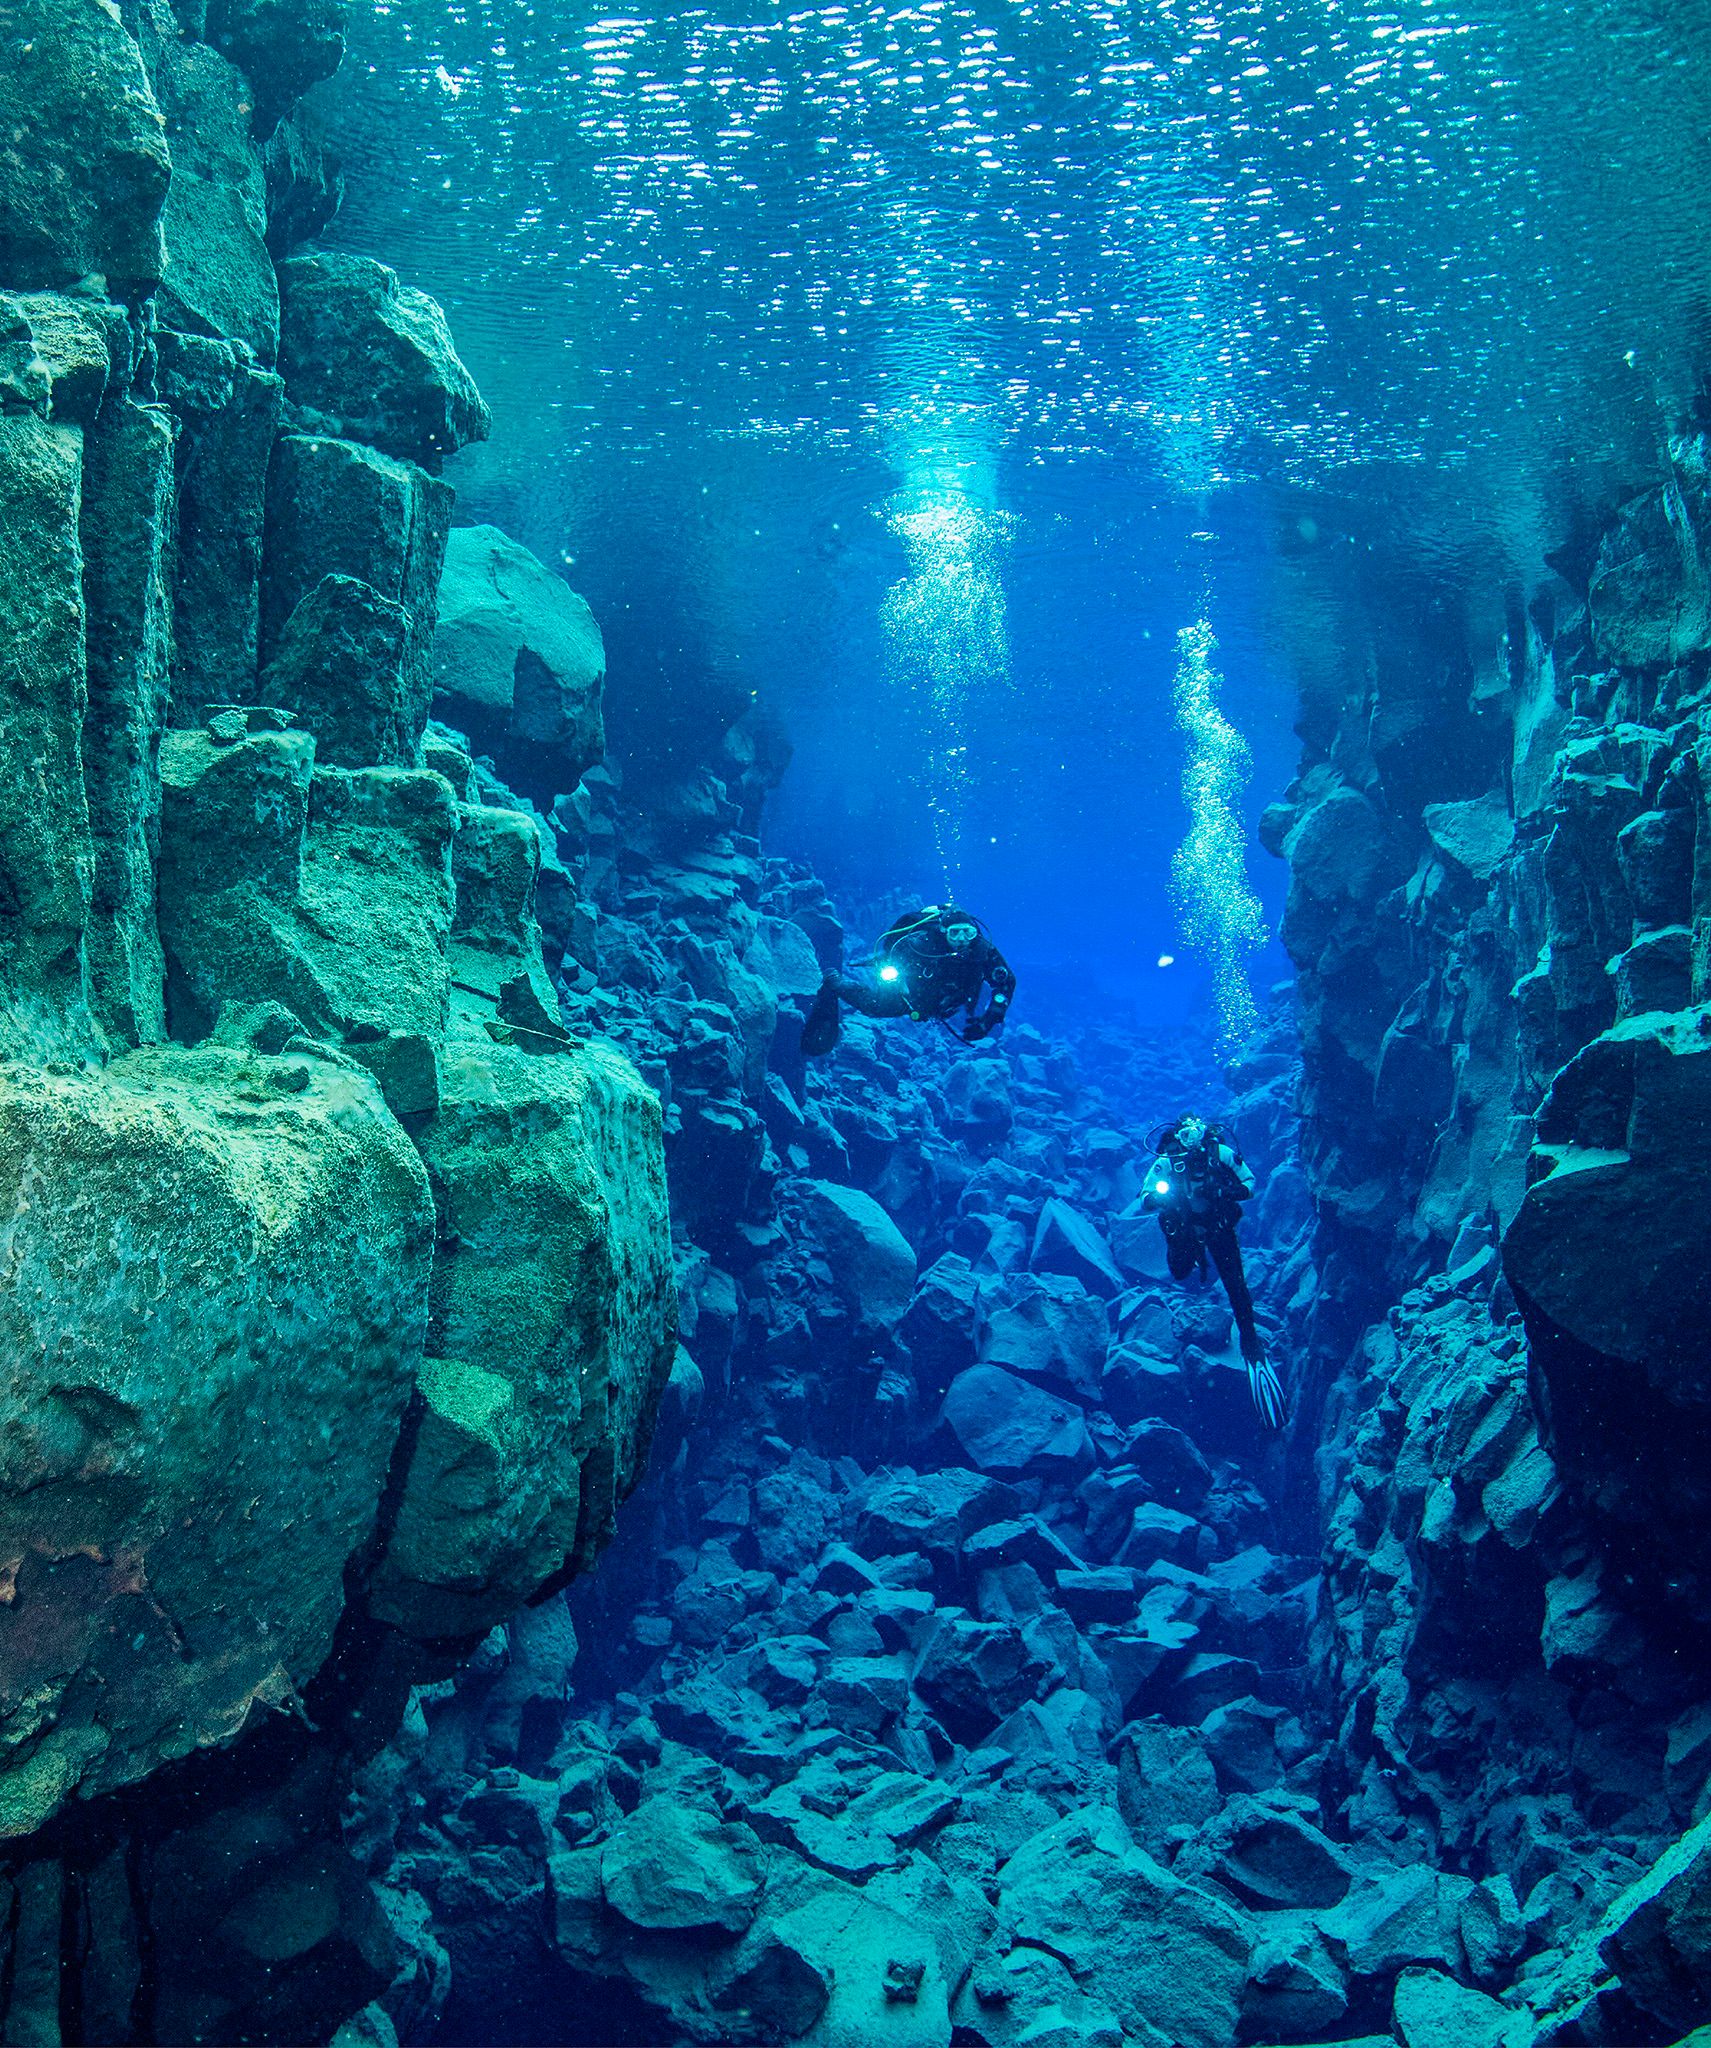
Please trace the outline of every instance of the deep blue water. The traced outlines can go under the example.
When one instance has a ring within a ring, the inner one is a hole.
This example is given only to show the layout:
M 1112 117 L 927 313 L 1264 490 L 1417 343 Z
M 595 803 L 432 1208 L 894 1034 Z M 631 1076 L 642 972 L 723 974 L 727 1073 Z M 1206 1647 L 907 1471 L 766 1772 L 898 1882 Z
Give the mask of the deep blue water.
M 1204 998 L 1208 972 L 1171 896 L 1170 859 L 1188 827 L 1171 693 L 1178 631 L 1203 618 L 1219 640 L 1224 704 L 1252 755 L 1238 810 L 1246 829 L 1292 772 L 1294 703 L 1304 677 L 1353 665 L 1416 576 L 1430 576 L 1474 667 L 1503 658 L 1490 591 L 1529 596 L 1576 511 L 1648 479 L 1689 402 L 1706 301 L 1711 9 L 1683 0 L 1562 7 L 1551 0 L 1165 0 L 1142 11 L 1085 0 L 968 0 L 614 11 L 550 0 L 377 1 L 321 108 L 352 173 L 337 239 L 381 254 L 440 298 L 496 415 L 492 442 L 454 464 L 462 519 L 496 518 L 588 595 L 609 641 L 614 739 L 645 770 L 751 695 L 783 718 L 796 758 L 771 811 L 770 838 L 856 896 L 953 886 L 986 915 L 1021 967 L 1119 991 L 1166 1021 Z M 1249 843 L 1247 873 L 1275 933 L 1280 872 Z M 1249 964 L 1262 989 L 1284 966 L 1273 940 Z

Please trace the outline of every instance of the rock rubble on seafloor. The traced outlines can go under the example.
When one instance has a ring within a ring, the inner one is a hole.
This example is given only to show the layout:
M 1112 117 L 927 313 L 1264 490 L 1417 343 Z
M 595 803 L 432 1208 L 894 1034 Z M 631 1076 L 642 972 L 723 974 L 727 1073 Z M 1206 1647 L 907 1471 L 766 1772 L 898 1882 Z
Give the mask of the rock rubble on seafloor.
M 1675 2043 L 1706 2016 L 1703 1848 L 1710 1755 L 1702 1661 L 1684 1652 L 1698 1608 L 1690 1325 L 1703 1228 L 1686 1198 L 1590 1215 L 1656 1280 L 1637 1301 L 1606 1260 L 1541 1271 L 1558 1174 L 1639 1175 L 1665 1109 L 1692 1117 L 1694 956 L 1669 944 L 1697 820 L 1691 673 L 1594 675 L 1584 611 L 1531 627 L 1509 694 L 1457 722 L 1467 674 L 1447 653 L 1435 683 L 1441 755 L 1387 750 L 1400 676 L 1376 658 L 1373 701 L 1312 724 L 1301 780 L 1267 831 L 1292 864 L 1288 926 L 1301 984 L 1231 1070 L 1221 1112 L 1263 1182 L 1245 1233 L 1263 1328 L 1290 1381 L 1296 1419 L 1276 1448 L 1260 1439 L 1222 1296 L 1167 1285 L 1157 1224 L 1138 1204 L 1148 1126 L 1206 1085 L 1204 1050 L 1097 1029 L 1048 1038 L 1022 1020 L 976 1053 L 852 1018 L 836 1061 L 805 1067 L 795 1040 L 803 1003 L 842 948 L 839 916 L 815 877 L 761 851 L 751 742 L 742 722 L 685 786 L 595 772 L 551 813 L 579 907 L 563 963 L 566 1018 L 623 1046 L 663 1095 L 682 1307 L 681 1344 L 652 1468 L 598 1574 L 572 1593 L 576 1662 L 538 1650 L 534 1617 L 496 1633 L 468 1673 L 420 1694 L 407 1738 L 359 1786 L 352 1822 L 369 1868 L 418 1946 L 374 2025 L 571 2040 L 1378 2045 Z M 1637 846 L 1666 840 L 1678 868 L 1635 889 Z M 1668 1499 L 1635 1513 L 1641 1455 Z M 1587 843 L 1574 822 L 1601 803 L 1618 815 Z

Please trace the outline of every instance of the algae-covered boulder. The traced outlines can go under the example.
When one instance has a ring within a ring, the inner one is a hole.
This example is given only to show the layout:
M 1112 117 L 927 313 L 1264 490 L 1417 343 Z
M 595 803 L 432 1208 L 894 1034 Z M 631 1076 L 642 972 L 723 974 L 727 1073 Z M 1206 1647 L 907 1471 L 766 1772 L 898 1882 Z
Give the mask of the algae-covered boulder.
M 80 737 L 91 830 L 91 898 L 86 943 L 91 1001 L 108 1041 L 121 1046 L 164 1038 L 164 968 L 155 907 L 155 869 L 160 801 L 158 750 L 167 712 L 171 626 L 169 579 L 174 423 L 163 409 L 125 399 L 109 404 L 85 435 L 85 471 L 80 516 L 85 601 L 92 629 L 86 633 L 87 703 Z
M 0 360 L 8 365 L 0 374 L 0 394 L 9 409 L 41 410 L 56 423 L 72 421 L 87 427 L 94 422 L 110 383 L 121 383 L 130 371 L 133 344 L 123 308 L 105 301 L 50 292 L 0 293 Z
M 0 1298 L 0 1341 L 13 1368 L 0 1384 L 0 1538 L 8 1595 L 0 1611 L 0 1830 L 14 1836 L 38 1827 L 71 1791 L 105 1791 L 141 1779 L 165 1760 L 237 1734 L 258 1705 L 286 1707 L 324 1660 L 344 1604 L 345 1567 L 371 1533 L 424 1329 L 433 1214 L 422 1164 L 364 1073 L 317 1056 L 268 1058 L 237 1049 L 146 1049 L 90 1074 L 0 1065 L 0 1196 L 9 1220 Z
M 4 60 L 0 62 L 0 278 L 13 287 L 55 287 L 98 273 L 117 294 L 146 290 L 160 277 L 163 259 L 160 216 L 172 170 L 163 122 L 137 46 L 108 0 L 10 0 L 2 24 Z
M 635 1483 L 675 1350 L 675 1308 L 659 1100 L 614 1049 L 574 1041 L 558 1021 L 556 996 L 543 968 L 532 903 L 541 850 L 538 826 L 523 813 L 459 804 L 451 860 L 456 899 L 441 982 L 452 995 L 432 1116 L 414 1127 L 433 1185 L 439 1242 L 416 1447 L 405 1476 L 395 1534 L 376 1579 L 371 1604 L 387 1621 L 425 1638 L 483 1632 L 559 1571 L 587 1563 L 608 1535 L 616 1503 Z
M 283 401 L 283 382 L 231 343 L 162 328 L 156 335 L 157 382 L 163 403 L 179 422 L 173 589 L 173 713 L 176 724 L 192 723 L 210 704 L 246 702 L 254 692 L 258 655 L 259 601 L 266 483 Z
M 409 622 L 405 608 L 356 578 L 330 573 L 303 598 L 285 624 L 271 662 L 261 677 L 260 693 L 267 702 L 288 709 L 315 737 L 319 762 L 347 768 L 414 765 L 420 748 L 427 704 L 408 687 L 404 668 Z
M 429 1360 L 424 1364 L 422 1428 L 404 1486 L 396 1532 L 377 1577 L 371 1604 L 384 1619 L 426 1638 L 483 1632 L 568 1563 L 586 1563 L 608 1533 L 616 1502 L 634 1482 L 676 1345 L 658 1101 L 617 1053 L 600 1046 L 564 1046 L 496 1021 L 502 1044 L 466 1014 L 441 1063 L 439 1108 L 420 1135 L 436 1203 L 441 1250 L 433 1281 Z
M 372 259 L 340 250 L 293 257 L 279 266 L 282 319 L 280 365 L 292 402 L 321 417 L 338 436 L 371 444 L 389 454 L 435 467 L 445 455 L 487 436 L 491 419 L 473 380 L 456 353 L 441 307 L 428 294 L 402 284 L 392 270 Z
M 453 496 L 449 486 L 419 468 L 352 441 L 319 435 L 283 434 L 274 444 L 268 473 L 260 616 L 260 653 L 264 666 L 280 652 L 287 625 L 300 604 L 331 574 L 353 578 L 402 607 L 407 616 L 402 688 L 418 733 L 431 690 L 430 665 L 438 589 Z
M 232 65 L 203 43 L 170 38 L 161 43 L 152 67 L 174 161 L 162 221 L 165 255 L 158 305 L 164 325 L 243 344 L 262 365 L 272 364 L 279 345 L 279 297 L 273 267 L 266 245 L 266 187 L 262 162 L 250 136 L 250 89 Z
M 168 1009 L 175 1035 L 198 1040 L 216 1028 L 223 1005 L 280 1004 L 311 1035 L 338 1043 L 375 1070 L 398 1114 L 430 1110 L 435 1100 L 434 1059 L 445 1028 L 448 987 L 446 952 L 452 912 L 450 847 L 456 824 L 449 786 L 427 771 L 316 769 L 313 742 L 275 713 L 230 711 L 203 731 L 169 733 L 162 745 L 163 810 L 159 901 L 168 972 Z
M 94 1042 L 80 943 L 88 911 L 92 856 L 79 749 L 79 723 L 85 680 L 83 562 L 77 534 L 82 467 L 80 432 L 26 413 L 0 417 L 0 724 L 6 737 L 5 773 L 0 780 L 0 972 L 0 1050 L 51 1053 L 86 1049 Z
M 523 547 L 491 525 L 454 529 L 448 539 L 439 596 L 439 620 L 433 655 L 436 715 L 468 734 L 475 745 L 507 769 L 518 766 L 528 787 L 548 780 L 555 790 L 569 790 L 605 750 L 601 703 L 605 669 L 603 638 L 586 602 Z

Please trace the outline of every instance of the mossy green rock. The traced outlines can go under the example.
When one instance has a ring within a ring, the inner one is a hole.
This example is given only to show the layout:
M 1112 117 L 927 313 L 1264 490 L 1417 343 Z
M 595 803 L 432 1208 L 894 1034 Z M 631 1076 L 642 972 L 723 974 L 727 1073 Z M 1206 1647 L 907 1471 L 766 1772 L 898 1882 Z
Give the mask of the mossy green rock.
M 603 752 L 602 695 L 606 658 L 601 634 L 585 601 L 527 550 L 491 525 L 454 529 L 448 539 L 433 660 L 437 714 L 470 736 L 478 748 L 504 763 L 509 752 L 553 755 L 550 776 L 559 790 L 569 790 Z M 548 765 L 537 758 L 526 764 L 534 778 Z
M 436 1201 L 439 1237 L 421 1423 L 392 1540 L 370 1596 L 377 1614 L 423 1638 L 472 1634 L 490 1627 L 566 1563 L 585 1564 L 609 1533 L 617 1499 L 635 1482 L 675 1343 L 658 1101 L 617 1053 L 598 1045 L 528 1052 L 457 1020 L 441 1066 L 439 1109 L 419 1135 Z
M 0 1192 L 6 1215 L 0 1338 L 13 1369 L 0 1389 L 0 1552 L 8 1593 L 0 1614 L 0 1831 L 15 1836 L 35 1829 L 74 1788 L 90 1794 L 138 1781 L 165 1760 L 237 1733 L 259 1704 L 285 1707 L 323 1662 L 344 1604 L 345 1566 L 369 1536 L 419 1353 L 432 1244 L 432 1208 L 420 1161 L 367 1076 L 340 1063 L 212 1048 L 134 1052 L 99 1073 L 0 1066 Z
M 77 428 L 52 425 L 32 412 L 0 417 L 0 726 L 6 737 L 5 775 L 0 777 L 0 1052 L 82 1053 L 99 1045 L 89 1008 L 82 942 L 90 901 L 92 849 L 78 737 L 86 693 L 83 556 L 78 533 L 83 437 Z
M 164 1038 L 164 967 L 155 909 L 155 872 L 160 802 L 158 754 L 168 706 L 171 629 L 169 571 L 175 424 L 164 410 L 123 398 L 106 407 L 86 436 L 81 528 L 88 621 L 87 706 L 82 731 L 84 777 L 90 812 L 92 865 L 87 947 L 91 1000 L 109 1043 L 129 1046 Z
M 392 455 L 434 466 L 461 446 L 487 437 L 491 419 L 471 376 L 456 353 L 442 309 L 427 293 L 401 283 L 395 272 L 373 259 L 343 251 L 327 251 L 290 258 L 278 267 L 283 313 L 281 368 L 293 403 L 323 418 L 331 430 L 345 438 L 368 443 Z
M 268 475 L 261 613 L 261 654 L 264 665 L 279 653 L 288 621 L 299 605 L 331 574 L 356 579 L 403 608 L 408 618 L 404 654 L 404 686 L 410 702 L 425 707 L 431 694 L 430 654 L 453 494 L 449 486 L 415 466 L 353 441 L 320 435 L 283 434 L 274 445 Z
M 313 1036 L 348 1045 L 354 1056 L 391 1074 L 396 1033 L 418 1041 L 430 1064 L 445 1029 L 452 888 L 449 852 L 455 821 L 449 786 L 424 771 L 317 769 L 308 734 L 267 728 L 265 712 L 228 712 L 207 731 L 169 734 L 161 747 L 164 800 L 159 916 L 169 972 L 169 1007 L 175 1035 L 198 1040 L 213 1030 L 224 1005 L 281 1004 Z M 388 1094 L 399 1114 L 432 1108 L 432 1087 L 403 1098 Z
M 108 0 L 10 0 L 5 17 L 5 61 L 0 64 L 0 278 L 13 287 L 55 287 L 98 273 L 118 293 L 147 290 L 160 276 L 163 262 L 160 216 L 172 170 L 163 124 L 138 47 Z
M 193 724 L 210 703 L 244 701 L 254 692 L 258 655 L 259 591 L 266 479 L 284 397 L 281 379 L 256 367 L 232 344 L 162 329 L 156 342 L 161 399 L 180 421 L 174 587 L 173 718 L 176 724 Z
M 174 163 L 162 221 L 165 255 L 158 305 L 164 325 L 243 344 L 262 365 L 272 364 L 279 345 L 279 301 L 274 269 L 266 247 L 266 185 L 261 157 L 251 136 L 251 91 L 241 74 L 214 50 L 199 42 L 166 38 L 152 65 Z
M 326 576 L 296 607 L 284 629 L 273 659 L 261 679 L 260 692 L 265 701 L 287 708 L 315 737 L 319 762 L 345 768 L 416 765 L 428 706 L 405 685 L 405 654 L 409 625 L 405 609 L 357 579 L 334 574 Z

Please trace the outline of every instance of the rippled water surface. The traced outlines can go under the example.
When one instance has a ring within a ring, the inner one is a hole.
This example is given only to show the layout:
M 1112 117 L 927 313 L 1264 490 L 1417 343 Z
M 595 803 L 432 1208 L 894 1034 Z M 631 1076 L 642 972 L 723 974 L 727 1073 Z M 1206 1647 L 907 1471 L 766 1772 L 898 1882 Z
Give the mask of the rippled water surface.
M 465 514 L 500 518 L 585 588 L 604 618 L 615 660 L 688 709 L 707 688 L 754 689 L 786 709 L 801 754 L 778 815 L 787 839 L 864 886 L 950 862 L 981 900 L 1025 926 L 1037 952 L 1091 950 L 1136 971 L 1171 941 L 1168 856 L 1184 825 L 1171 694 L 1176 632 L 1204 614 L 1219 638 L 1229 701 L 1256 754 L 1251 804 L 1288 775 L 1291 669 L 1337 604 L 1374 601 L 1362 560 L 1403 566 L 1451 596 L 1530 583 L 1589 513 L 1655 473 L 1667 435 L 1692 411 L 1711 275 L 1711 5 L 1520 0 L 1282 0 L 1260 5 L 1016 0 L 606 11 L 542 0 L 377 0 L 322 108 L 350 172 L 339 240 L 376 251 L 441 297 L 496 414 L 494 443 L 462 462 Z

